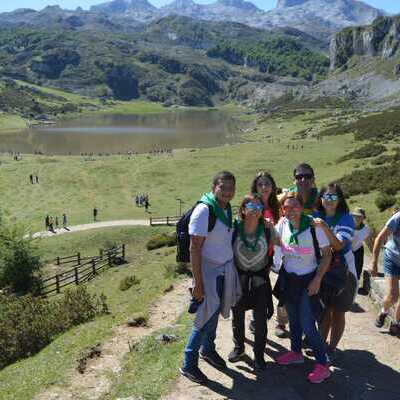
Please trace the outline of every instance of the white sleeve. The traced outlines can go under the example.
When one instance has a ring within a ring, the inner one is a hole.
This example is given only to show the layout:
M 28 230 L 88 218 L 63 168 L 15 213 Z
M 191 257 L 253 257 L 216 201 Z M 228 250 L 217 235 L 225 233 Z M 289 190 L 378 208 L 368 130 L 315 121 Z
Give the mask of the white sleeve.
M 366 225 L 363 229 L 358 232 L 359 236 L 358 238 L 360 242 L 363 242 L 370 236 L 371 232 L 370 228 Z
M 205 204 L 201 203 L 196 206 L 192 213 L 189 224 L 189 235 L 194 236 L 192 235 L 198 236 L 207 237 L 208 233 L 209 211 L 209 207 Z
M 320 249 L 322 249 L 329 246 L 330 244 L 329 240 L 322 228 L 318 227 L 316 227 L 316 234 Z

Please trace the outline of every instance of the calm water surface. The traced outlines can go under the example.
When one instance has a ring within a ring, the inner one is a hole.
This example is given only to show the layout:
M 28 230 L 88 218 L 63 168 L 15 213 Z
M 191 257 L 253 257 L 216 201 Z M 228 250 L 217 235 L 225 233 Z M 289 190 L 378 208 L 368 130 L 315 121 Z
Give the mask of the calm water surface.
M 188 147 L 210 147 L 227 143 L 232 143 L 238 140 L 238 130 L 235 122 L 228 114 L 218 111 L 182 111 L 159 114 L 138 115 L 113 115 L 88 117 L 67 121 L 61 121 L 55 125 L 33 128 L 7 134 L 0 135 L 0 151 L 15 151 L 25 153 L 41 152 L 47 154 L 114 153 L 131 151 L 146 152 L 157 149 L 166 148 L 170 149 Z

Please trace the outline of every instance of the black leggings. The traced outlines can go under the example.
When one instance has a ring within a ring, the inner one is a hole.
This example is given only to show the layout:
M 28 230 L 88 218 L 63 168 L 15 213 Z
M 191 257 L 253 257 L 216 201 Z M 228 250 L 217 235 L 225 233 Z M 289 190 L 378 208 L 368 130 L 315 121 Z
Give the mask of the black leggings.
M 363 267 L 364 261 L 364 248 L 362 245 L 357 251 L 353 252 L 355 260 L 355 264 L 358 280 L 360 280 L 361 275 Z

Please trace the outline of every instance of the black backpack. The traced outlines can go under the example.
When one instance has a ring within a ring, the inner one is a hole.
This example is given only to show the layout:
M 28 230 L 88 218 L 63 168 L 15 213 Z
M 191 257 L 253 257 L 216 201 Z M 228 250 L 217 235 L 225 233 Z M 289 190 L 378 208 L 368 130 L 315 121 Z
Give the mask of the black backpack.
M 190 219 L 194 209 L 197 205 L 203 203 L 199 200 L 195 205 L 183 214 L 177 223 L 176 228 L 177 246 L 177 250 L 176 261 L 181 262 L 190 263 L 190 244 L 189 225 Z M 217 218 L 211 205 L 207 204 L 209 209 L 208 232 L 210 232 L 214 229 L 216 222 Z

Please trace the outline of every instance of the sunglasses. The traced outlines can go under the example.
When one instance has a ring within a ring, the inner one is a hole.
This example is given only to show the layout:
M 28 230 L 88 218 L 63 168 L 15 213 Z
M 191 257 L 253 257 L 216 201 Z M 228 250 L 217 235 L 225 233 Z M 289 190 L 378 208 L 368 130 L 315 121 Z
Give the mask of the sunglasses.
M 267 187 L 273 186 L 272 185 L 271 181 L 267 180 L 266 180 L 261 179 L 257 181 L 257 186 L 264 187 L 262 186 Z
M 340 198 L 339 197 L 337 194 L 333 193 L 325 193 L 322 197 L 323 200 L 330 201 L 336 201 Z
M 262 204 L 249 202 L 245 204 L 245 209 L 257 212 L 258 211 L 262 211 L 264 208 Z
M 291 206 L 285 205 L 282 207 L 284 211 L 297 210 L 301 210 L 301 207 L 299 206 Z
M 310 180 L 314 178 L 313 174 L 309 174 L 311 173 L 307 174 L 299 174 L 295 175 L 295 179 L 300 181 L 301 180 Z

